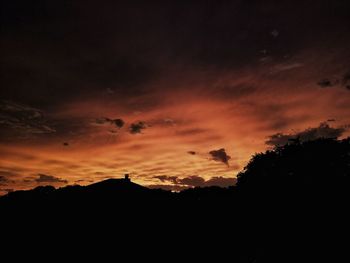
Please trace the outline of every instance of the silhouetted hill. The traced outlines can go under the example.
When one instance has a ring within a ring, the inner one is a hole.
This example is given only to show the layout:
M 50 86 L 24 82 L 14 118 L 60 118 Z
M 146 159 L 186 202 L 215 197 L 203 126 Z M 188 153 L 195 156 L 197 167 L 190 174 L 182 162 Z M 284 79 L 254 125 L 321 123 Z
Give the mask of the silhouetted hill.
M 124 179 L 111 179 L 85 186 L 69 186 L 57 189 L 50 186 L 41 186 L 29 191 L 17 191 L 0 198 L 0 212 L 7 225 L 21 218 L 28 222 L 33 222 L 30 229 L 44 229 L 64 226 L 63 233 L 78 231 L 77 226 L 99 235 L 102 241 L 106 234 L 119 244 L 137 242 L 137 248 L 161 251 L 171 254 L 176 248 L 206 260 L 212 255 L 212 262 L 224 262 L 227 256 L 234 262 L 317 262 L 322 258 L 332 262 L 346 262 L 349 256 L 347 243 L 349 219 L 348 211 L 350 196 L 350 138 L 343 140 L 323 139 L 307 142 L 293 141 L 286 145 L 255 155 L 239 175 L 237 186 L 228 188 L 212 187 L 187 189 L 177 193 L 161 190 L 149 189 Z M 86 234 L 84 230 L 78 236 L 79 241 Z M 174 236 L 180 239 L 179 243 L 174 240 Z

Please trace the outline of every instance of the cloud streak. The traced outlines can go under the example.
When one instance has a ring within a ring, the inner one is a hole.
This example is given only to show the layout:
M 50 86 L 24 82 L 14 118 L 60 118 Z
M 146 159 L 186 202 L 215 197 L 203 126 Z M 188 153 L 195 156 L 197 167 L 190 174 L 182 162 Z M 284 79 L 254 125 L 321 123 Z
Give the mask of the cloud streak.
M 182 189 L 190 187 L 207 187 L 214 186 L 227 187 L 232 186 L 236 184 L 236 178 L 228 178 L 220 176 L 212 177 L 210 179 L 206 180 L 202 177 L 200 176 L 195 175 L 186 177 L 181 178 L 176 176 L 154 176 L 153 178 L 159 180 L 164 183 L 172 183 L 170 184 L 165 184 L 164 187 L 165 189 L 169 189 L 173 190 Z M 156 186 L 160 188 L 164 185 L 161 185 L 157 184 Z M 155 184 L 150 187 L 155 188 Z
M 42 174 L 38 174 L 38 178 L 37 178 L 33 180 L 40 184 L 45 183 L 51 183 L 55 184 L 56 183 L 60 183 L 67 184 L 68 182 L 67 180 L 61 179 L 57 177 L 50 175 Z
M 45 120 L 44 114 L 41 110 L 34 108 L 21 104 L 9 101 L 0 101 L 0 128 L 6 132 L 10 135 L 14 133 L 23 135 L 40 134 L 45 134 L 54 133 L 57 131 L 53 127 L 52 128 L 46 119 Z
M 9 181 L 5 176 L 0 176 L 0 186 L 6 186 Z
M 107 176 L 120 176 L 127 172 L 135 174 L 135 182 L 146 185 L 153 181 L 162 184 L 178 183 L 188 175 L 199 175 L 206 181 L 213 176 L 221 177 L 234 176 L 239 168 L 244 166 L 253 154 L 264 150 L 278 141 L 291 139 L 291 129 L 303 130 L 330 118 L 335 118 L 340 128 L 350 122 L 350 96 L 346 87 L 350 85 L 347 73 L 350 68 L 350 35 L 348 31 L 348 1 L 320 1 L 316 9 L 313 0 L 296 4 L 292 1 L 211 1 L 205 4 L 198 1 L 141 1 L 136 5 L 126 2 L 112 1 L 95 4 L 87 0 L 82 9 L 59 1 L 42 0 L 39 14 L 35 5 L 23 0 L 15 0 L 21 8 L 13 8 L 15 4 L 3 4 L 2 28 L 3 32 L 1 55 L 2 87 L 0 91 L 0 153 L 3 162 L 10 167 L 19 166 L 21 178 L 29 178 L 30 182 L 17 181 L 13 188 L 21 189 L 38 186 L 35 180 L 39 170 L 72 183 L 80 179 L 101 180 L 100 172 Z M 336 87 L 320 89 L 316 82 L 323 79 L 338 80 Z M 193 185 L 203 184 L 203 179 L 190 177 L 181 182 Z M 172 176 L 172 181 L 156 179 L 151 176 Z M 66 161 L 63 163 L 44 163 L 48 159 Z M 50 31 L 44 30 L 42 25 L 50 25 Z M 234 145 L 234 157 L 228 149 Z M 19 156 L 27 153 L 28 158 Z M 96 24 L 96 14 L 100 14 Z
M 120 129 L 121 128 L 123 127 L 125 123 L 124 120 L 123 120 L 119 118 L 115 119 L 105 118 L 97 118 L 94 123 L 98 125 L 100 125 L 109 124 L 114 126 Z

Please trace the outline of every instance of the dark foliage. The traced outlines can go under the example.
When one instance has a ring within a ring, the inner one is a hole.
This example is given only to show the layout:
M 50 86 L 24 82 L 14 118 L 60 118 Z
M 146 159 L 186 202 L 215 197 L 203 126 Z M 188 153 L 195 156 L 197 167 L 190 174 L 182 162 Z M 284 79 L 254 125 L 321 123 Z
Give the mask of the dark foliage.
M 291 196 L 297 191 L 304 190 L 310 193 L 321 189 L 324 191 L 335 187 L 339 190 L 344 186 L 349 184 L 350 174 L 350 139 L 340 141 L 332 139 L 320 139 L 301 143 L 298 139 L 292 143 L 281 146 L 276 148 L 272 151 L 256 154 L 250 161 L 243 172 L 238 175 L 238 180 L 237 184 L 238 188 L 254 191 L 283 192 Z
M 348 262 L 349 252 L 347 244 L 349 219 L 348 212 L 350 196 L 350 138 L 344 140 L 326 139 L 304 142 L 296 140 L 267 152 L 256 154 L 239 175 L 237 186 L 228 188 L 210 187 L 189 189 L 176 193 L 158 189 L 150 189 L 133 183 L 126 179 L 112 179 L 86 186 L 73 186 L 57 189 L 50 186 L 38 187 L 32 190 L 12 192 L 0 199 L 0 211 L 4 229 L 8 228 L 12 234 L 15 230 L 21 233 L 21 237 L 11 234 L 15 241 L 20 243 L 34 235 L 39 235 L 42 242 L 56 242 L 62 237 L 67 247 L 74 247 L 77 243 L 92 251 L 105 251 L 98 254 L 100 263 L 106 257 L 113 255 L 118 258 L 127 255 L 130 261 L 141 254 L 143 261 L 154 260 L 198 261 L 225 262 L 317 262 L 321 259 L 331 262 Z M 46 250 L 51 251 L 53 247 L 45 246 Z

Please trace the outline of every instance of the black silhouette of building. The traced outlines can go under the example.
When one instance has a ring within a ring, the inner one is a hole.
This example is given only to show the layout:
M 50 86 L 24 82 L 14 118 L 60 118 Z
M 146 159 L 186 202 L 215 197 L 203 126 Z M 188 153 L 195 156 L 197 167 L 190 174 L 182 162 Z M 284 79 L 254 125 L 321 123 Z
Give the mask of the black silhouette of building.
M 127 183 L 131 182 L 131 180 L 129 176 L 129 174 L 125 174 L 124 177 L 125 182 L 129 182 Z

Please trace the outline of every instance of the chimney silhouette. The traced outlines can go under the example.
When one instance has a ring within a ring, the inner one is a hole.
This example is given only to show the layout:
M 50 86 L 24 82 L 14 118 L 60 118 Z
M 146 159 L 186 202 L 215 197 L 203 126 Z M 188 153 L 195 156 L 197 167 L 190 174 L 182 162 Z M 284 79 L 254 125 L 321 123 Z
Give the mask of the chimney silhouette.
M 130 182 L 131 181 L 129 175 L 130 174 L 125 174 L 124 177 L 125 182 Z

